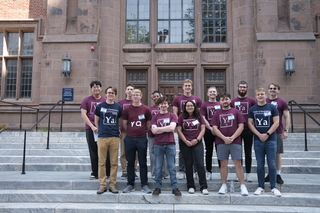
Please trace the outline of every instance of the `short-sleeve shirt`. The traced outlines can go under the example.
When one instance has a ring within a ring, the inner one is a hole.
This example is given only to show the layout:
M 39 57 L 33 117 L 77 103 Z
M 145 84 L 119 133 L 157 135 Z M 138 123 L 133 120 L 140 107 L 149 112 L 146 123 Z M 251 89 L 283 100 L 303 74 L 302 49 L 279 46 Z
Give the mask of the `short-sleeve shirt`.
M 152 117 L 160 113 L 160 111 L 159 107 L 158 107 L 154 105 L 155 106 L 148 107 L 150 108 Z M 148 137 L 150 137 L 154 138 L 155 136 L 150 129 L 148 132 Z
M 189 97 L 188 97 L 183 94 L 174 98 L 171 105 L 177 107 L 178 109 L 178 117 L 180 116 L 184 109 L 184 104 L 189 100 L 190 100 L 194 101 L 197 105 L 197 106 L 200 110 L 201 104 L 202 106 L 202 101 L 199 97 L 192 95 Z
M 104 97 L 100 97 L 100 99 L 96 99 L 92 96 L 91 96 L 84 98 L 81 104 L 80 109 L 83 109 L 87 111 L 87 114 L 86 114 L 92 124 L 94 124 L 94 113 L 97 105 L 101 103 L 106 101 L 106 98 Z M 91 129 L 86 123 L 85 125 L 85 129 Z
M 217 127 L 223 135 L 227 137 L 231 137 L 236 131 L 238 129 L 238 125 L 245 122 L 245 120 L 241 113 L 241 112 L 236 109 L 232 108 L 228 109 L 230 110 L 222 110 L 222 109 L 215 112 L 213 116 L 210 124 L 213 126 L 217 126 Z M 238 137 L 234 139 L 233 143 L 237 144 L 241 144 L 241 139 L 240 134 Z M 223 144 L 225 143 L 221 138 L 217 137 L 216 138 L 215 143 L 218 144 Z
M 176 115 L 170 112 L 168 112 L 164 114 L 157 114 L 152 117 L 152 125 L 157 125 L 155 126 L 160 127 L 169 126 L 172 122 L 177 123 L 178 121 Z M 174 133 L 172 132 L 165 132 L 163 133 L 154 135 L 155 137 L 154 144 L 158 145 L 162 145 L 175 144 Z
M 249 129 L 248 124 L 248 113 L 250 108 L 256 104 L 256 100 L 250 97 L 241 98 L 237 97 L 237 98 L 232 99 L 230 105 L 231 107 L 236 109 L 240 111 L 245 119 L 244 128 L 244 130 L 248 130 Z
M 216 101 L 217 102 L 213 102 L 205 101 L 207 102 L 202 103 L 200 110 L 201 115 L 204 116 L 209 123 L 210 124 L 212 117 L 216 111 L 221 109 L 221 105 L 220 102 Z M 206 132 L 211 132 L 210 130 L 206 128 Z
M 119 103 L 109 104 L 105 102 L 98 104 L 95 111 L 95 115 L 99 117 L 98 132 L 98 137 L 119 137 L 120 132 L 119 131 L 119 119 L 122 115 L 122 108 Z
M 197 119 L 193 116 L 189 116 L 189 117 L 185 119 L 183 118 L 183 114 L 181 114 L 178 119 L 178 126 L 181 126 L 182 128 L 182 132 L 187 140 L 192 141 L 190 140 L 196 139 L 201 131 L 201 125 L 205 124 L 205 122 L 202 116 L 200 116 L 200 119 Z
M 127 109 L 125 108 L 127 107 L 131 105 L 132 105 L 133 101 L 134 100 L 121 99 L 123 100 L 118 101 L 118 102 L 122 107 L 123 110 Z M 126 130 L 122 127 L 124 126 L 120 126 L 121 133 L 122 132 L 126 132 Z
M 273 117 L 278 116 L 279 116 L 278 110 L 277 110 L 275 106 L 269 103 L 264 104 L 266 105 L 260 106 L 257 104 L 250 108 L 249 112 L 248 117 L 249 118 L 253 119 L 253 123 L 258 132 L 262 134 L 267 132 L 271 127 L 273 124 Z M 276 132 L 274 132 L 269 136 L 268 140 L 276 140 L 277 138 Z M 259 139 L 255 134 L 254 137 L 255 140 L 259 140 Z
M 266 100 L 267 103 L 271 103 L 273 105 L 278 109 L 279 115 L 279 126 L 276 131 L 277 134 L 282 134 L 284 132 L 284 128 L 282 120 L 283 113 L 285 110 L 289 110 L 289 108 L 288 103 L 284 100 L 280 98 L 277 98 L 273 100 L 270 100 L 268 97 Z
M 141 137 L 146 136 L 148 129 L 147 125 L 147 121 L 151 121 L 152 117 L 151 112 L 148 106 L 142 104 L 138 107 L 136 107 L 132 105 L 128 106 L 127 106 L 125 110 L 123 110 L 123 114 L 122 118 L 123 120 L 127 120 L 127 135 L 131 137 Z

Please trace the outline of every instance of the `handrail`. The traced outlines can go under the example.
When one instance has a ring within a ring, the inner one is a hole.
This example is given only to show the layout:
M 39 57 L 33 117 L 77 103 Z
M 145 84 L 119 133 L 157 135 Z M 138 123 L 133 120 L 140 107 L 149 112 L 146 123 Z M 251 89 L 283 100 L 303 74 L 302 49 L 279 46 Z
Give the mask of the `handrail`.
M 308 115 L 314 122 L 320 126 L 320 123 L 313 118 L 306 110 L 301 107 L 303 106 L 301 106 L 293 100 L 292 100 L 290 101 L 289 102 L 290 107 L 291 125 L 291 132 L 294 132 L 293 125 L 293 120 L 292 105 L 295 104 L 297 106 L 303 111 L 304 115 L 304 127 L 305 143 L 305 151 L 308 151 L 307 144 L 307 133 L 306 128 L 307 130 L 306 125 L 306 115 Z
M 38 123 L 38 118 L 39 110 L 40 109 L 31 107 L 18 104 L 4 101 L 0 100 L 0 102 L 7 104 L 10 104 L 15 106 L 19 106 L 20 108 L 20 130 L 22 130 L 22 110 L 23 106 L 25 108 L 33 109 L 31 110 L 35 110 L 37 111 L 36 114 L 36 120 Z M 38 126 L 36 126 L 36 131 L 38 130 Z
M 22 169 L 22 173 L 20 174 L 26 174 L 25 171 L 25 162 L 26 144 L 26 131 L 30 131 L 36 126 L 48 115 L 49 115 L 48 120 L 48 127 L 47 144 L 47 149 L 49 149 L 49 145 L 50 127 L 50 121 L 51 111 L 57 106 L 61 103 L 61 113 L 60 128 L 60 132 L 62 132 L 62 128 L 63 112 L 63 108 L 64 102 L 63 100 L 59 100 L 58 102 L 45 113 L 39 121 L 37 115 L 37 122 L 29 129 L 23 129 L 20 127 L 19 129 L 11 128 L 6 128 L 2 131 L 9 130 L 15 130 L 24 131 L 24 143 L 23 158 Z M 13 105 L 15 105 L 14 103 Z

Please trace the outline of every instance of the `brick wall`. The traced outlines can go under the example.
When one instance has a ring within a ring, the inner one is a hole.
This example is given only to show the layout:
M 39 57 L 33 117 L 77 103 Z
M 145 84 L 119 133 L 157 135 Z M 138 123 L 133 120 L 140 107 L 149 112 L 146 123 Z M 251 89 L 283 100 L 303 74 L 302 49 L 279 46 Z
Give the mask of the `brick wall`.
M 0 6 L 1 4 L 0 11 L 0 15 L 1 19 L 19 19 L 38 18 L 45 18 L 46 16 L 46 9 L 44 9 L 44 1 L 42 0 L 0 0 Z

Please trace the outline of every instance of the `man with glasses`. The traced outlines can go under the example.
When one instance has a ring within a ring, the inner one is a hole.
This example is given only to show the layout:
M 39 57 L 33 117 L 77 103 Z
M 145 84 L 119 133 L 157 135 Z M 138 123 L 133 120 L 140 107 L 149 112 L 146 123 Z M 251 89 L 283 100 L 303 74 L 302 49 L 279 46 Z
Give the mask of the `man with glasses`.
M 251 182 L 253 181 L 251 176 L 252 154 L 253 134 L 251 130 L 249 129 L 248 124 L 248 113 L 250 108 L 256 104 L 256 100 L 252 98 L 247 96 L 248 85 L 246 81 L 240 81 L 238 85 L 238 97 L 235 98 L 231 100 L 231 107 L 239 110 L 243 116 L 245 120 L 244 127 L 244 129 L 241 134 L 241 140 L 243 140 L 244 146 L 245 157 L 246 181 Z
M 276 131 L 277 135 L 277 144 L 276 161 L 276 165 L 277 173 L 276 180 L 278 184 L 283 184 L 284 182 L 281 177 L 281 171 L 282 159 L 281 155 L 283 152 L 283 140 L 288 138 L 288 134 L 290 125 L 290 114 L 288 104 L 286 101 L 278 97 L 278 95 L 280 92 L 280 86 L 277 82 L 272 82 L 269 86 L 269 98 L 266 99 L 267 103 L 271 103 L 273 105 L 278 109 L 279 115 L 279 126 Z M 270 182 L 270 180 L 269 175 L 265 178 L 265 182 Z M 285 127 L 283 124 L 282 117 L 284 118 L 285 122 L 284 121 Z
M 139 89 L 134 89 L 132 95 L 133 102 L 123 111 L 123 126 L 127 133 L 126 137 L 124 138 L 126 159 L 127 159 L 127 176 L 128 174 L 127 182 L 127 186 L 123 189 L 122 193 L 127 193 L 135 190 L 134 186 L 135 180 L 134 163 L 135 165 L 136 151 L 138 154 L 139 166 L 140 170 L 141 190 L 146 193 L 152 193 L 148 185 L 148 179 L 147 175 L 148 171 L 147 164 L 147 145 L 148 143 L 146 134 L 150 128 L 152 116 L 149 107 L 141 103 L 142 93 Z
M 105 91 L 107 99 L 106 101 L 98 105 L 97 106 L 95 112 L 95 124 L 98 129 L 98 139 L 97 143 L 98 147 L 98 154 L 99 160 L 98 173 L 100 185 L 100 188 L 97 192 L 97 194 L 102 194 L 107 190 L 106 177 L 106 167 L 105 169 L 106 161 L 106 155 L 109 149 L 110 157 L 111 170 L 110 177 L 110 183 L 109 192 L 116 193 L 120 192 L 116 188 L 116 181 L 118 165 L 118 160 L 119 138 L 120 133 L 119 130 L 119 119 L 122 115 L 122 108 L 119 104 L 114 101 L 115 97 L 117 94 L 117 88 L 109 86 Z
M 106 98 L 101 96 L 102 86 L 101 82 L 99 81 L 92 81 L 90 84 L 91 91 L 92 95 L 85 98 L 82 102 L 80 107 L 81 111 L 81 116 L 84 122 L 85 122 L 86 138 L 88 146 L 90 156 L 91 166 L 92 171 L 90 176 L 89 179 L 90 180 L 98 179 L 98 154 L 96 140 L 98 139 L 94 136 L 97 134 L 98 130 L 94 122 L 94 112 L 98 104 L 106 101 Z M 109 175 L 110 171 L 109 155 L 108 154 L 107 163 L 107 175 Z
M 173 106 L 173 112 L 177 117 L 178 118 L 183 111 L 184 107 L 184 104 L 189 100 L 190 100 L 194 101 L 197 105 L 197 106 L 200 110 L 201 104 L 202 106 L 202 101 L 199 97 L 192 95 L 192 84 L 193 84 L 192 80 L 188 79 L 185 79 L 183 82 L 182 88 L 183 90 L 183 94 L 174 98 L 171 105 Z M 185 178 L 185 162 L 181 152 L 179 152 L 179 171 L 176 178 L 180 180 Z

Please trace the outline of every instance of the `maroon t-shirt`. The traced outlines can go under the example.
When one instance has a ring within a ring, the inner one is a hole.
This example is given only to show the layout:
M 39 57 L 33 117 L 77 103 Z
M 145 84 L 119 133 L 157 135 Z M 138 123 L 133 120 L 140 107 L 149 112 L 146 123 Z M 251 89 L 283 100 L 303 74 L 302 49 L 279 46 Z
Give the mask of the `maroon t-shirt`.
M 221 105 L 220 102 L 216 101 L 217 102 L 211 102 L 208 101 L 204 102 L 201 106 L 200 111 L 201 115 L 205 117 L 208 122 L 210 123 L 213 115 L 217 110 L 221 109 Z M 211 132 L 210 130 L 206 128 L 206 132 Z
M 197 106 L 200 110 L 201 104 L 202 106 L 202 101 L 199 97 L 192 95 L 189 97 L 188 97 L 183 94 L 174 98 L 171 105 L 177 107 L 178 109 L 178 118 L 183 111 L 184 109 L 184 104 L 189 100 L 190 100 L 194 101 L 197 105 Z
M 122 101 L 121 99 L 118 103 L 122 106 L 123 112 L 126 108 L 127 107 L 129 106 L 132 105 L 133 100 L 122 99 Z M 120 131 L 122 132 L 126 132 L 127 131 L 123 128 L 122 124 L 120 127 Z
M 244 117 L 242 115 L 239 111 L 239 110 L 232 108 L 228 109 L 230 110 L 222 110 L 222 109 L 215 112 L 213 116 L 210 124 L 213 126 L 217 126 L 217 127 L 224 136 L 229 137 L 233 135 L 236 131 L 240 123 L 244 123 L 245 121 Z M 225 143 L 221 138 L 217 137 L 216 136 L 215 143 L 218 144 L 223 144 Z M 240 144 L 241 144 L 241 139 L 240 134 L 238 137 L 234 139 L 233 143 Z
M 202 116 L 201 115 L 199 120 L 194 118 L 193 116 L 190 116 L 186 119 L 183 118 L 183 114 L 181 114 L 178 119 L 178 126 L 181 126 L 182 128 L 182 132 L 187 140 L 192 141 L 190 140 L 196 139 L 201 131 L 201 125 L 205 124 L 205 122 Z
M 152 117 L 155 115 L 160 113 L 160 111 L 159 107 L 158 107 L 154 105 L 155 106 L 148 107 L 150 108 Z M 152 137 L 152 138 L 156 136 L 151 132 L 153 131 L 149 130 L 148 133 L 148 137 Z
M 270 100 L 268 97 L 266 100 L 267 103 L 271 103 L 273 105 L 278 109 L 279 115 L 279 125 L 277 129 L 276 128 L 276 133 L 278 134 L 282 134 L 284 132 L 284 128 L 282 120 L 283 113 L 285 110 L 289 110 L 289 108 L 288 103 L 284 100 L 280 98 L 277 98 L 273 100 Z
M 87 114 L 86 114 L 92 124 L 94 124 L 94 112 L 96 108 L 96 105 L 102 102 L 105 102 L 106 100 L 106 98 L 104 97 L 99 98 L 101 99 L 95 99 L 93 96 L 89 96 L 84 99 L 81 104 L 80 109 L 83 109 L 87 111 Z M 85 125 L 85 129 L 91 129 L 86 123 Z
M 237 97 L 237 98 L 232 99 L 230 105 L 231 107 L 236 109 L 240 111 L 243 116 L 245 120 L 244 126 L 244 130 L 249 130 L 248 123 L 247 124 L 248 118 L 248 113 L 250 108 L 256 104 L 256 100 L 250 97 L 241 98 Z
M 151 112 L 148 106 L 147 106 L 143 104 L 141 106 L 137 107 L 136 107 L 132 105 L 127 106 L 125 110 L 123 112 L 122 118 L 123 120 L 127 120 L 127 135 L 131 137 L 141 137 L 146 136 L 148 129 L 147 125 L 147 121 L 151 121 L 152 117 Z
M 170 112 L 165 113 L 167 114 L 156 114 L 156 115 L 152 117 L 152 125 L 157 125 L 155 126 L 160 127 L 169 126 L 171 122 L 177 123 L 178 121 L 176 115 Z M 166 132 L 159 134 L 155 134 L 155 139 L 154 144 L 158 145 L 162 145 L 175 144 L 174 133 L 172 132 Z

